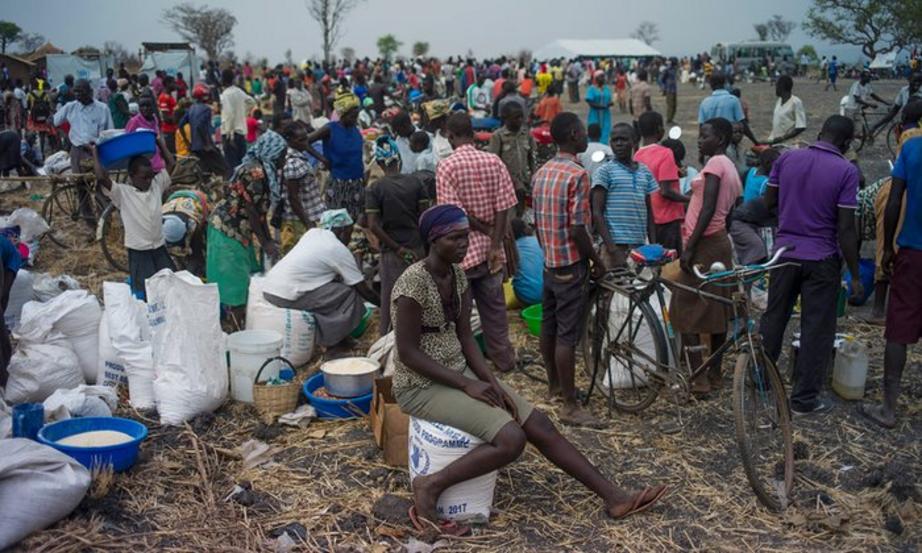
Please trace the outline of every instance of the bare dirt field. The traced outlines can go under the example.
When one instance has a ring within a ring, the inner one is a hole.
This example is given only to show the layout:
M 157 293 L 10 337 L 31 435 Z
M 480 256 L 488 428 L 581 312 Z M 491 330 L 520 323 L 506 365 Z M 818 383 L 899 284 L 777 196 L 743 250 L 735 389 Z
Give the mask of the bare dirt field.
M 744 476 L 734 438 L 728 378 L 716 399 L 677 406 L 661 398 L 640 416 L 614 413 L 607 430 L 563 430 L 609 477 L 627 488 L 667 482 L 672 488 L 669 498 L 647 513 L 616 522 L 606 519 L 596 498 L 529 447 L 520 460 L 500 472 L 490 526 L 478 528 L 472 537 L 446 542 L 442 551 L 914 551 L 922 546 L 922 444 L 922 356 L 916 346 L 905 371 L 900 424 L 890 432 L 867 425 L 855 412 L 855 404 L 835 399 L 832 413 L 794 423 L 797 455 L 795 485 L 790 507 L 783 513 L 768 512 L 757 502 Z M 251 407 L 230 402 L 213 415 L 200 416 L 184 427 L 161 427 L 153 414 L 121 408 L 119 414 L 143 421 L 151 430 L 137 465 L 125 474 L 98 480 L 79 508 L 65 520 L 27 539 L 17 549 L 36 552 L 103 551 L 273 551 L 275 530 L 286 526 L 303 540 L 295 551 L 400 551 L 412 539 L 434 540 L 416 534 L 404 516 L 410 495 L 407 470 L 386 467 L 365 421 L 315 422 L 305 429 L 262 425 Z M 49 244 L 39 253 L 38 270 L 70 273 L 98 292 L 102 280 L 125 278 L 108 270 L 97 246 L 66 253 Z M 851 310 L 840 320 L 840 332 L 850 332 L 870 348 L 869 398 L 879 398 L 883 342 L 881 329 L 861 323 L 862 310 Z M 849 82 L 843 82 L 838 93 L 823 91 L 821 86 L 798 79 L 794 89 L 808 107 L 808 139 L 815 137 L 825 116 L 837 111 L 838 101 Z M 769 134 L 774 87 L 764 83 L 741 86 L 752 113 L 752 126 L 759 137 Z M 680 89 L 679 115 L 691 161 L 696 158 L 697 104 L 705 92 L 684 84 Z M 234 449 L 254 437 L 275 447 L 274 464 L 246 470 Z M 547 402 L 544 386 L 520 372 L 504 379 L 555 419 L 559 405 Z M 527 333 L 517 311 L 509 311 L 513 340 L 521 355 L 537 359 L 538 340 Z M 886 174 L 884 154 L 873 149 L 860 158 L 869 181 Z M 685 424 L 678 434 L 660 433 L 659 423 L 678 417 Z M 886 82 L 875 85 L 883 97 L 892 98 L 900 83 Z M 0 197 L 4 209 L 23 204 L 25 195 Z M 249 482 L 249 492 L 226 501 L 236 484 Z M 598 394 L 590 405 L 597 414 L 608 413 Z M 539 364 L 527 368 L 534 376 L 543 372 Z M 375 331 L 373 325 L 363 340 L 366 347 Z M 662 111 L 663 99 L 656 97 L 653 105 Z

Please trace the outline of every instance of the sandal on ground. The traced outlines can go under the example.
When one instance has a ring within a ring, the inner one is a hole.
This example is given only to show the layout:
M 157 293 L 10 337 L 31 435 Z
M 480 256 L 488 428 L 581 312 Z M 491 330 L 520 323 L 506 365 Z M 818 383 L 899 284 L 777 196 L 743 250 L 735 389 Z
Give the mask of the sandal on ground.
M 881 415 L 881 411 L 879 406 L 872 406 L 862 402 L 857 408 L 858 413 L 868 420 L 886 429 L 893 429 L 896 425 L 895 421 L 889 421 L 884 419 Z
M 458 537 L 468 536 L 471 532 L 471 528 L 457 523 L 457 522 L 446 520 L 442 520 L 436 523 L 417 515 L 415 506 L 411 506 L 408 511 L 408 516 L 411 523 L 417 531 L 424 532 L 427 526 L 436 530 L 441 536 Z
M 668 486 L 665 485 L 655 486 L 656 487 L 647 488 L 635 495 L 630 507 L 627 511 L 617 516 L 611 515 L 614 520 L 621 520 L 635 514 L 640 513 L 649 509 L 661 499 L 665 496 L 668 491 Z

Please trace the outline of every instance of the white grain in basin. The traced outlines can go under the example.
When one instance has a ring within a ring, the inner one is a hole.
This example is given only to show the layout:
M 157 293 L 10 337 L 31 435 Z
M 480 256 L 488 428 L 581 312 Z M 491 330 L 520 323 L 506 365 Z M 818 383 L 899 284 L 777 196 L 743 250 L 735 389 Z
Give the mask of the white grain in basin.
M 76 447 L 99 447 L 117 445 L 133 441 L 134 437 L 124 432 L 109 430 L 100 430 L 79 433 L 57 440 L 57 444 Z
M 375 361 L 371 359 L 362 357 L 355 357 L 351 358 L 344 358 L 330 361 L 323 364 L 321 368 L 323 372 L 333 375 L 351 376 L 356 375 L 362 375 L 374 372 L 378 370 L 379 364 Z

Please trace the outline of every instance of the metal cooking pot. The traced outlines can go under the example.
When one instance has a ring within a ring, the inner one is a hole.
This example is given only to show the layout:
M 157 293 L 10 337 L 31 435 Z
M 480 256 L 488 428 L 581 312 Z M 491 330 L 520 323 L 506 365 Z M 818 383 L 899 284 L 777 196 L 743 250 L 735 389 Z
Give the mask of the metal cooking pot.
M 324 376 L 324 384 L 329 394 L 336 397 L 349 398 L 366 395 L 372 392 L 374 381 L 380 369 L 380 364 L 375 360 L 364 357 L 351 357 L 329 361 L 322 364 L 320 368 Z M 350 370 L 346 375 L 343 369 L 355 365 L 365 365 L 367 370 L 358 371 Z

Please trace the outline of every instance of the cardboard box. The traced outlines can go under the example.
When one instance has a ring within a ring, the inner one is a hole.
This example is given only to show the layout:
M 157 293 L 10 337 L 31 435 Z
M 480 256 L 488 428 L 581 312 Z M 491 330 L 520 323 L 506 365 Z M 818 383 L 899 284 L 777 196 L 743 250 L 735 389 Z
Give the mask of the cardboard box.
M 383 450 L 385 463 L 390 466 L 406 468 L 408 464 L 408 437 L 409 417 L 402 412 L 393 395 L 391 376 L 375 379 L 370 418 L 370 422 L 375 441 L 379 448 Z

